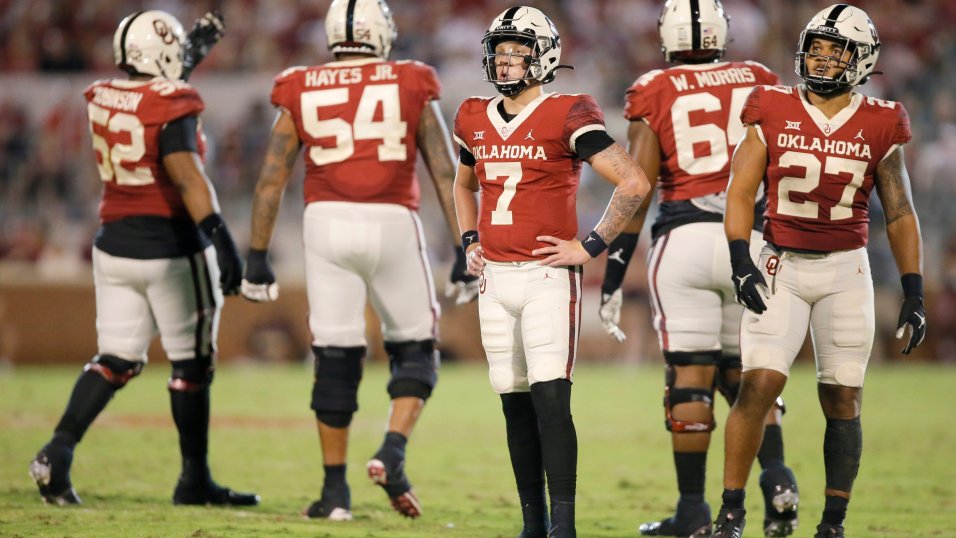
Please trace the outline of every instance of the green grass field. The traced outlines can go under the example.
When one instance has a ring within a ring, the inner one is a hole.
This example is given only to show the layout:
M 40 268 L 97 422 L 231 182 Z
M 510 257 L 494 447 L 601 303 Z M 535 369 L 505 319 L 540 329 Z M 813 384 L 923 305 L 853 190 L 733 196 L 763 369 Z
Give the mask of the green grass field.
M 232 537 L 243 536 L 376 537 L 514 537 L 519 529 L 520 517 L 504 439 L 503 419 L 483 367 L 447 365 L 411 443 L 407 470 L 423 503 L 424 516 L 407 522 L 391 511 L 383 492 L 364 478 L 364 463 L 380 442 L 387 411 L 386 370 L 380 364 L 368 367 L 361 392 L 361 408 L 353 424 L 349 464 L 355 522 L 340 524 L 305 520 L 298 513 L 320 493 L 321 460 L 313 418 L 308 407 L 311 372 L 304 367 L 221 367 L 217 374 L 213 395 L 212 467 L 217 480 L 236 489 L 257 491 L 263 498 L 261 506 L 246 510 L 172 507 L 170 499 L 178 471 L 178 450 L 165 387 L 166 365 L 157 363 L 119 393 L 78 448 L 71 478 L 85 503 L 80 507 L 58 508 L 43 505 L 27 472 L 28 461 L 51 434 L 79 368 L 13 368 L 0 373 L 0 536 Z M 946 418 L 955 406 L 956 369 L 930 366 L 874 366 L 868 374 L 864 413 L 865 455 L 846 527 L 851 537 L 956 537 L 956 431 Z M 635 536 L 637 523 L 669 514 L 676 497 L 670 447 L 661 414 L 661 368 L 579 365 L 572 404 L 579 438 L 578 531 L 582 538 Z M 822 506 L 823 470 L 821 449 L 824 423 L 816 401 L 813 372 L 804 366 L 796 370 L 785 393 L 789 407 L 784 430 L 787 460 L 797 474 L 803 495 L 799 536 L 811 536 Z M 714 509 L 719 502 L 723 431 L 719 426 L 710 460 L 707 495 Z M 753 472 L 748 503 L 751 519 L 745 536 L 761 536 L 762 502 Z M 721 426 L 728 410 L 722 403 L 717 410 Z

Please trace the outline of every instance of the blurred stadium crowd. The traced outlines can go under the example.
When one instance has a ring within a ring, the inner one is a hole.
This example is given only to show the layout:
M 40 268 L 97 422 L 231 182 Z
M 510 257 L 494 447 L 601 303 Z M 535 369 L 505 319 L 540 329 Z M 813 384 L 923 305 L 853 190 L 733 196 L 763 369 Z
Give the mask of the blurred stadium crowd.
M 56 278 L 82 272 L 89 260 L 100 189 L 90 148 L 82 87 L 97 78 L 121 76 L 112 63 L 112 35 L 121 17 L 140 9 L 164 9 L 174 14 L 186 25 L 214 6 L 212 1 L 158 0 L 0 0 L 0 263 L 19 263 Z M 862 88 L 863 93 L 904 102 L 912 118 L 914 138 L 905 150 L 925 244 L 931 346 L 939 359 L 956 361 L 956 214 L 948 205 L 956 196 L 956 54 L 956 3 L 948 0 L 871 0 L 850 2 L 866 9 L 877 26 L 883 45 L 877 69 L 883 72 Z M 320 0 L 228 0 L 223 3 L 228 34 L 191 80 L 209 104 L 232 99 L 224 88 L 248 87 L 254 96 L 204 120 L 210 148 L 206 165 L 242 249 L 248 227 L 250 199 L 273 114 L 268 98 L 271 77 L 290 65 L 317 64 L 331 59 L 325 48 L 323 17 L 328 2 Z M 563 62 L 575 65 L 575 71 L 562 71 L 553 90 L 591 93 L 605 109 L 611 134 L 623 142 L 626 126 L 620 114 L 625 88 L 641 73 L 664 66 L 658 45 L 657 22 L 662 0 L 527 1 L 552 16 L 562 36 Z M 392 59 L 413 58 L 435 65 L 445 86 L 442 104 L 449 122 L 458 103 L 467 95 L 494 91 L 481 82 L 479 42 L 489 20 L 512 3 L 501 0 L 419 0 L 391 2 L 400 33 Z M 724 0 L 731 19 L 728 58 L 760 60 L 781 75 L 786 83 L 794 83 L 793 54 L 801 24 L 830 0 Z M 881 211 L 875 198 L 869 250 L 878 290 L 877 316 L 892 316 L 877 327 L 894 326 L 900 287 L 883 230 Z M 287 194 L 275 250 L 279 275 L 300 276 L 300 181 Z M 451 243 L 424 175 L 423 216 L 435 263 L 450 263 Z M 597 221 L 608 191 L 585 175 L 579 207 L 583 229 Z M 633 297 L 641 297 L 645 286 L 642 268 L 635 262 L 626 282 Z M 587 272 L 591 285 L 599 282 L 602 271 L 595 267 Z

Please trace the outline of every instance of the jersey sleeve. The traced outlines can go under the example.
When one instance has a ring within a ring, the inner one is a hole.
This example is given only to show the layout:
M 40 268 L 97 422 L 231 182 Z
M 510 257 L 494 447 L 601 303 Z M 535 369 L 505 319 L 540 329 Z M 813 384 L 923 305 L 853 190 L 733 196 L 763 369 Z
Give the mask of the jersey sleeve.
M 753 72 L 755 76 L 755 83 L 758 85 L 768 85 L 773 86 L 781 84 L 781 80 L 777 74 L 761 63 L 756 61 L 749 60 L 744 63 L 753 68 Z
M 196 90 L 190 86 L 184 84 L 174 92 L 167 98 L 166 116 L 163 120 L 163 124 L 187 116 L 198 116 L 204 109 L 204 103 Z
M 588 95 L 582 94 L 577 96 L 569 108 L 564 124 L 563 139 L 567 144 L 572 154 L 576 153 L 576 140 L 585 133 L 598 130 L 605 131 L 605 116 L 593 98 Z
M 906 144 L 911 140 L 912 135 L 909 115 L 902 103 L 897 103 L 897 117 L 892 139 L 892 144 Z
M 270 101 L 274 106 L 293 112 L 297 108 L 295 86 L 294 74 L 304 68 L 290 68 L 275 77 L 271 94 Z
M 471 153 L 471 147 L 466 141 L 463 124 L 464 120 L 465 110 L 468 103 L 466 99 L 459 107 L 455 115 L 453 130 L 453 138 L 459 147 Z
M 649 96 L 650 90 L 649 83 L 652 78 L 652 73 L 648 73 L 637 80 L 626 91 L 625 96 L 624 117 L 630 121 L 636 121 L 648 116 L 651 114 L 653 107 Z
M 432 66 L 423 63 L 417 62 L 414 64 L 417 68 L 416 78 L 423 87 L 424 102 L 441 99 L 441 84 L 436 71 Z
M 740 118 L 742 125 L 749 125 L 753 124 L 758 125 L 762 123 L 762 119 L 763 112 L 761 108 L 761 101 L 764 95 L 764 89 L 759 86 L 753 88 L 747 99 L 741 112 Z

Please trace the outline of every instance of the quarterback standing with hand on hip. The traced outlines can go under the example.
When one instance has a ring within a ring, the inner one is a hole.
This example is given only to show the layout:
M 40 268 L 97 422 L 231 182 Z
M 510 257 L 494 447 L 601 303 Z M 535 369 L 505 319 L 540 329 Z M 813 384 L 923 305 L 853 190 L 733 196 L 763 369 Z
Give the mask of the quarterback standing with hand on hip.
M 733 158 L 725 225 L 737 298 L 747 309 L 741 323 L 743 375 L 740 394 L 727 420 L 723 502 L 713 535 L 720 538 L 741 538 L 745 522 L 744 489 L 763 429 L 763 418 L 785 386 L 791 366 L 810 328 L 817 370 L 818 396 L 826 422 L 823 449 L 827 497 L 815 538 L 844 537 L 844 521 L 852 489 L 860 464 L 863 442 L 860 417 L 864 379 L 874 336 L 874 294 L 867 253 L 870 194 L 875 187 L 885 213 L 887 234 L 901 277 L 905 297 L 899 317 L 898 337 L 908 331 L 904 355 L 922 342 L 926 329 L 921 273 L 922 244 L 901 147 L 911 139 L 909 116 L 901 103 L 868 97 L 851 90 L 873 74 L 881 45 L 875 28 L 865 11 L 845 4 L 835 4 L 817 13 L 799 36 L 795 67 L 805 86 L 758 86 L 749 96 L 741 116 L 747 131 Z M 755 195 L 762 182 L 768 195 L 763 249 L 757 266 L 750 256 L 749 242 Z
M 303 220 L 309 319 L 315 364 L 311 406 L 316 416 L 324 463 L 325 479 L 320 498 L 305 510 L 309 517 L 344 521 L 352 518 L 346 463 L 349 427 L 358 405 L 357 394 L 366 353 L 365 308 L 369 299 L 380 319 L 391 371 L 388 389 L 392 402 L 385 440 L 367 465 L 368 476 L 386 492 L 394 509 L 405 517 L 418 518 L 422 509 L 405 472 L 405 445 L 437 381 L 438 353 L 436 346 L 439 310 L 418 214 L 419 186 L 414 170 L 418 150 L 423 155 L 454 238 L 459 237 L 452 193 L 454 169 L 449 136 L 438 107 L 440 85 L 434 70 L 421 62 L 387 60 L 397 33 L 390 10 L 383 0 L 334 0 L 325 18 L 328 45 L 336 60 L 320 66 L 290 68 L 276 77 L 271 102 L 279 108 L 253 202 L 252 235 L 242 294 L 253 302 L 275 300 L 278 289 L 266 256 L 282 196 L 301 146 L 305 145 L 305 210 Z M 475 277 L 466 274 L 463 254 L 458 256 L 452 276 L 462 303 L 478 292 Z
M 577 442 L 570 406 L 571 386 L 579 330 L 582 265 L 602 252 L 630 219 L 649 189 L 645 176 L 625 151 L 606 134 L 602 112 L 590 96 L 544 93 L 542 86 L 552 81 L 559 66 L 561 47 L 559 34 L 550 19 L 537 9 L 523 6 L 507 9 L 495 19 L 482 40 L 485 76 L 501 95 L 494 98 L 470 98 L 461 105 L 456 116 L 454 134 L 461 151 L 455 185 L 455 202 L 470 272 L 480 276 L 479 311 L 482 339 L 488 360 L 492 387 L 501 396 L 510 455 L 523 514 L 522 538 L 575 537 Z M 582 160 L 616 187 L 603 218 L 583 242 L 577 240 L 576 196 Z M 550 522 L 545 494 L 545 474 L 550 495 Z M 480 206 L 474 194 L 480 190 Z
M 71 484 L 70 471 L 74 448 L 114 394 L 145 368 L 147 350 L 157 331 L 172 367 L 168 385 L 173 416 L 178 432 L 183 469 L 173 495 L 174 504 L 255 505 L 259 499 L 255 494 L 238 493 L 214 483 L 207 463 L 210 396 L 220 312 L 224 294 L 238 294 L 242 270 L 238 253 L 218 207 L 216 195 L 202 164 L 205 146 L 198 116 L 205 107 L 197 91 L 183 81 L 222 35 L 223 20 L 216 12 L 204 15 L 187 36 L 178 20 L 164 11 L 137 12 L 123 19 L 115 33 L 113 44 L 116 65 L 128 73 L 129 78 L 97 81 L 86 90 L 91 135 L 104 188 L 100 209 L 101 225 L 94 240 L 93 259 L 97 317 L 98 353 L 77 380 L 64 413 L 50 442 L 41 449 L 29 467 L 45 502 L 63 505 L 81 502 Z
M 739 390 L 741 372 L 739 330 L 743 307 L 736 302 L 722 223 L 732 150 L 744 131 L 738 115 L 754 85 L 779 83 L 778 77 L 761 64 L 751 61 L 722 61 L 728 37 L 728 19 L 719 1 L 671 0 L 664 5 L 659 22 L 662 51 L 673 68 L 648 72 L 627 90 L 625 116 L 629 121 L 629 151 L 659 191 L 660 209 L 651 231 L 652 239 L 647 273 L 655 329 L 666 365 L 664 404 L 666 429 L 670 432 L 680 498 L 674 516 L 640 525 L 641 536 L 708 536 L 713 518 L 705 496 L 707 458 L 712 432 L 717 425 L 714 418 L 715 388 L 732 405 Z M 796 524 L 798 493 L 793 473 L 785 466 L 781 425 L 783 405 L 781 400 L 767 414 L 765 433 L 758 457 L 763 470 L 759 479 L 765 502 L 764 536 L 790 536 Z M 602 290 L 601 318 L 606 330 L 619 341 L 625 337 L 618 325 L 621 303 L 621 284 L 649 206 L 649 196 L 621 235 L 611 243 Z M 763 196 L 755 206 L 752 255 L 756 257 L 765 201 Z

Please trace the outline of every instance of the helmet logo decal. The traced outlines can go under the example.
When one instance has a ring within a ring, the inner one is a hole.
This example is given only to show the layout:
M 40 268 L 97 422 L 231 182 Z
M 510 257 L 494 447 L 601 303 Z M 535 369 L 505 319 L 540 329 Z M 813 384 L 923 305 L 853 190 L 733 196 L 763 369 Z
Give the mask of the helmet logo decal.
M 170 45 L 174 42 L 175 38 L 165 21 L 158 19 L 153 19 L 153 27 L 156 32 L 156 34 L 160 37 L 164 44 Z

